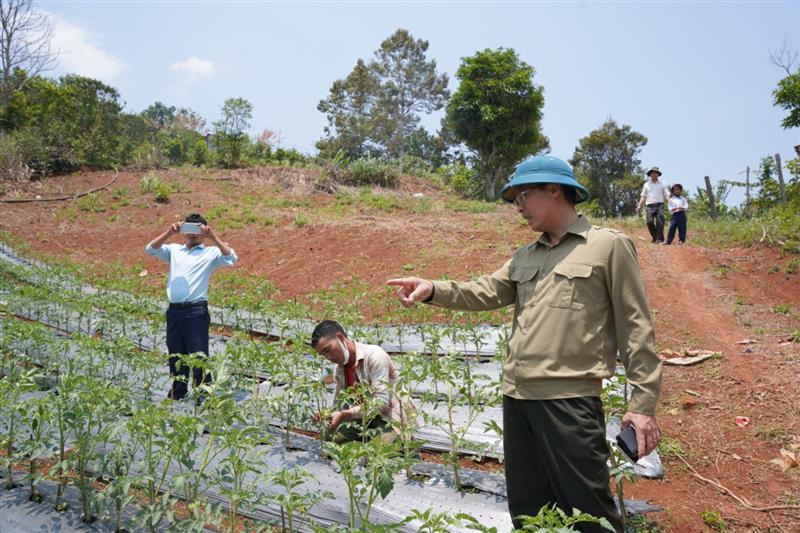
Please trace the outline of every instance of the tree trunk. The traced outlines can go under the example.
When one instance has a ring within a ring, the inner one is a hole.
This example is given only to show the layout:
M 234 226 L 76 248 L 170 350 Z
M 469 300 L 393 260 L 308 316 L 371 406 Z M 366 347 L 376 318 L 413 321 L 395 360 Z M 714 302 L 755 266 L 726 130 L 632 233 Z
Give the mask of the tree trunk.
M 713 191 L 710 180 L 709 176 L 705 176 L 705 181 L 708 198 L 710 213 L 713 220 L 717 220 L 717 213 Z
M 486 169 L 484 176 L 484 182 L 486 199 L 491 201 L 495 199 L 496 179 L 497 173 L 497 169 Z
M 776 153 L 774 157 L 776 164 L 777 173 L 778 177 L 780 190 L 781 200 L 781 205 L 786 207 L 787 203 L 787 199 L 781 161 L 780 154 Z
M 750 169 L 749 164 L 746 168 L 746 178 L 745 182 L 746 190 L 745 214 L 749 219 L 750 211 L 750 205 L 751 201 L 750 194 Z

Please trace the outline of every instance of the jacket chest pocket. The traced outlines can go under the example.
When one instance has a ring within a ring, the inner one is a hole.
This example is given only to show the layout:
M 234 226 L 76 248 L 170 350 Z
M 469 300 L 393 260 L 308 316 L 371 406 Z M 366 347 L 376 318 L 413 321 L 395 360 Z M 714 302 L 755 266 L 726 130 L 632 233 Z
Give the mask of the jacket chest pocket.
M 517 300 L 516 301 L 517 307 L 521 310 L 529 304 L 533 298 L 537 280 L 538 267 L 524 267 L 522 268 L 515 268 L 509 271 L 509 278 L 516 283 Z
M 587 290 L 592 272 L 592 266 L 587 264 L 567 263 L 556 265 L 553 270 L 553 296 L 549 304 L 552 307 L 563 308 L 582 309 L 585 307 L 584 294 Z

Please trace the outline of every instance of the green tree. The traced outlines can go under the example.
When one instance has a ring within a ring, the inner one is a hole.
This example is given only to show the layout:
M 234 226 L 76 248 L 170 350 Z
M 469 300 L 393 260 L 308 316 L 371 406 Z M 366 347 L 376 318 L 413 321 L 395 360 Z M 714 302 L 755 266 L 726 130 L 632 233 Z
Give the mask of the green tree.
M 250 126 L 253 108 L 252 104 L 244 98 L 230 98 L 225 101 L 221 111 L 221 118 L 214 123 L 215 131 L 215 142 L 222 164 L 229 167 L 234 167 L 238 164 L 242 151 L 249 140 L 246 133 Z
M 752 207 L 757 211 L 762 211 L 777 206 L 780 202 L 781 197 L 779 184 L 776 178 L 776 166 L 774 158 L 770 156 L 765 156 L 761 160 L 757 176 L 758 180 L 756 186 L 759 192 L 752 202 Z
M 437 135 L 430 134 L 426 129 L 419 127 L 406 136 L 405 141 L 404 155 L 413 157 L 429 163 L 434 170 L 450 162 L 448 153 L 447 152 L 450 147 L 445 136 L 441 132 Z
M 789 113 L 783 120 L 781 124 L 784 129 L 800 127 L 800 68 L 798 70 L 782 79 L 773 93 L 774 99 L 773 105 L 778 106 Z
M 38 174 L 71 170 L 82 164 L 103 167 L 111 166 L 119 161 L 121 136 L 120 122 L 122 107 L 117 90 L 95 79 L 72 75 L 59 78 L 58 82 L 39 77 L 31 79 L 24 89 L 26 98 L 24 120 L 14 132 L 16 145 L 26 164 Z
M 398 29 L 395 33 L 382 42 L 371 65 L 380 83 L 380 90 L 375 111 L 376 128 L 375 133 L 376 141 L 384 146 L 389 156 L 401 160 L 406 151 L 406 138 L 418 128 L 421 113 L 429 114 L 444 107 L 449 94 L 447 89 L 448 79 L 447 74 L 437 74 L 435 60 L 426 60 L 426 55 L 429 45 L 428 41 L 416 39 L 405 29 Z
M 155 129 L 162 129 L 172 124 L 176 117 L 176 108 L 173 106 L 167 106 L 161 102 L 157 101 L 144 110 L 141 114 L 143 117 L 149 120 Z
M 339 151 L 343 151 L 351 161 L 365 156 L 378 155 L 371 138 L 374 126 L 373 112 L 378 96 L 380 84 L 376 75 L 363 60 L 359 59 L 351 73 L 343 80 L 335 80 L 327 98 L 319 102 L 317 109 L 326 114 L 328 124 L 324 129 L 325 137 L 316 143 L 317 147 L 324 157 L 333 158 Z
M 544 104 L 543 88 L 533 83 L 534 69 L 519 59 L 514 49 L 501 49 L 494 50 L 487 49 L 463 59 L 456 75 L 461 83 L 447 105 L 447 120 L 455 139 L 465 144 L 476 156 L 477 169 L 484 177 L 484 193 L 489 200 L 496 197 L 499 178 L 510 173 L 514 165 L 527 155 L 539 153 L 549 148 L 549 141 L 541 132 L 542 109 Z
M 629 215 L 634 213 L 642 185 L 640 162 L 638 155 L 648 139 L 643 135 L 635 131 L 628 125 L 619 125 L 612 119 L 608 119 L 602 126 L 580 140 L 570 161 L 578 178 L 587 188 L 592 196 L 596 200 L 603 215 L 613 217 Z
M 773 92 L 774 99 L 773 104 L 782 108 L 789 113 L 782 122 L 783 129 L 787 129 L 800 126 L 800 66 L 795 69 L 795 63 L 798 58 L 798 52 L 789 50 L 785 38 L 780 49 L 770 52 L 769 56 L 772 64 L 784 70 L 787 76 L 779 81 L 777 88 Z

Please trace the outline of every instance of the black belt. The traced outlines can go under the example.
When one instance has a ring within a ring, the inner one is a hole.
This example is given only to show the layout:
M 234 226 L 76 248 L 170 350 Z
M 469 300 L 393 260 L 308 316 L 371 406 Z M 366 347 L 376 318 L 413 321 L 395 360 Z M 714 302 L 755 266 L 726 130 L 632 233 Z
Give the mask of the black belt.
M 648 207 L 661 206 L 664 204 L 661 202 L 659 203 L 654 203 L 646 204 Z
M 207 307 L 207 301 L 197 301 L 193 302 L 169 303 L 169 309 L 180 309 L 198 306 L 202 306 Z

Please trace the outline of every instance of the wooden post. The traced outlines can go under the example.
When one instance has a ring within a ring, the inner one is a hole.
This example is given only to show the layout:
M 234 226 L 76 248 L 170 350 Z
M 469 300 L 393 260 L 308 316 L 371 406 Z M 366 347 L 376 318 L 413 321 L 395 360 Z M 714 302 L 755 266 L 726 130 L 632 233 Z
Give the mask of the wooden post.
M 787 204 L 787 200 L 784 181 L 783 176 L 780 154 L 776 153 L 774 156 L 776 164 L 778 178 L 779 182 L 781 197 L 781 205 L 786 206 Z
M 746 168 L 746 178 L 745 182 L 746 190 L 745 213 L 746 216 L 749 216 L 750 208 L 750 180 L 749 176 L 750 172 L 749 164 Z
M 800 157 L 800 144 L 799 144 L 795 146 L 794 145 L 794 149 L 798 157 Z
M 705 181 L 708 198 L 709 204 L 710 213 L 713 220 L 716 220 L 717 217 L 717 213 L 714 196 L 709 176 L 705 176 Z

